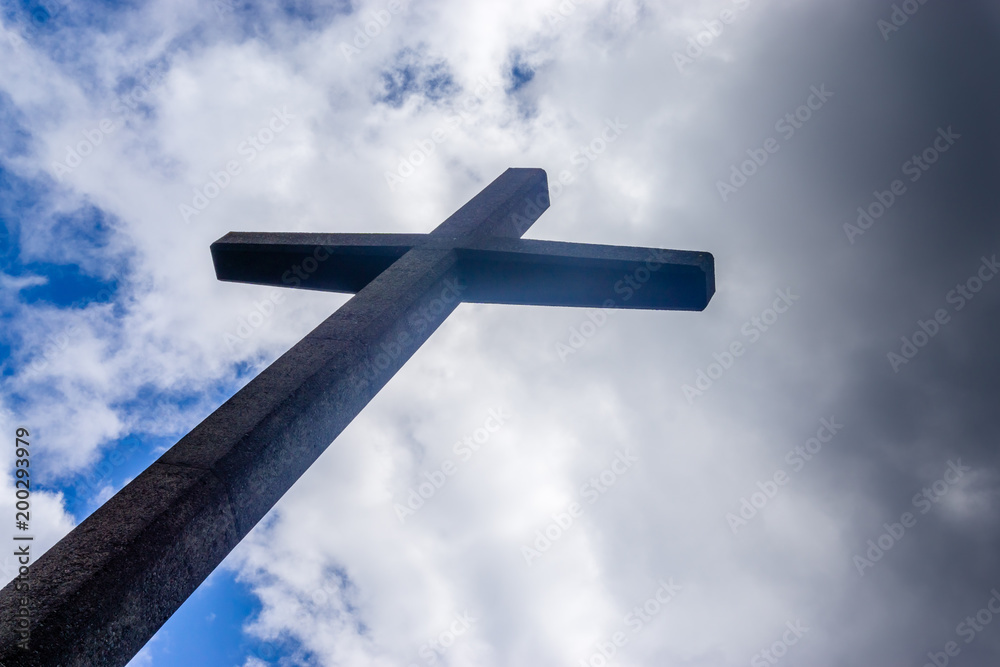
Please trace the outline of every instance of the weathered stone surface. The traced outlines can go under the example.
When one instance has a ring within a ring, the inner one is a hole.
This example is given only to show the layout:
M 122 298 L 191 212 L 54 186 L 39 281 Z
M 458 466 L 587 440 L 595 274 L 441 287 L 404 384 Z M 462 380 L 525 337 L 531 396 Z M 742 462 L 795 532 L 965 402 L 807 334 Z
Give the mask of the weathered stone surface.
M 714 293 L 714 259 L 710 253 L 531 240 L 495 238 L 458 248 L 460 272 L 470 286 L 462 300 L 469 302 L 561 306 L 688 310 L 703 311 Z
M 220 280 L 349 293 L 356 293 L 373 280 L 424 238 L 423 234 L 401 234 L 229 233 L 210 246 L 217 275 Z
M 200 469 L 166 465 L 157 461 L 30 566 L 30 590 L 26 593 L 31 613 L 31 632 L 28 652 L 18 647 L 13 628 L 18 594 L 10 584 L 0 592 L 0 663 L 6 667 L 93 667 L 97 665 L 124 665 L 239 542 L 225 487 L 210 472 Z
M 14 623 L 21 596 L 12 583 L 0 591 L 0 667 L 122 667 L 268 511 L 462 301 L 548 305 L 600 306 L 617 297 L 614 307 L 702 310 L 714 292 L 714 266 L 711 254 L 524 240 L 519 238 L 549 205 L 545 171 L 511 168 L 429 234 L 228 234 L 211 246 L 219 279 L 320 290 L 356 292 L 354 297 L 244 387 L 30 567 L 31 649 L 18 649 Z M 628 276 L 642 284 L 627 298 L 616 291 L 616 284 Z

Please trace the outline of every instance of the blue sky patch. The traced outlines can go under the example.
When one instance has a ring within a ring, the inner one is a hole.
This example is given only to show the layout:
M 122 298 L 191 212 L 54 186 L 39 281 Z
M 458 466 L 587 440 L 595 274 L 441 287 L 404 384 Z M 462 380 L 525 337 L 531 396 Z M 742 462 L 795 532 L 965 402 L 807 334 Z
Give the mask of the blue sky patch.
M 88 204 L 68 214 L 57 214 L 49 231 L 53 254 L 51 260 L 24 260 L 17 233 L 26 220 L 46 215 L 38 210 L 38 203 L 48 195 L 48 187 L 21 179 L 0 167 L 0 223 L 3 227 L 3 244 L 0 250 L 0 271 L 13 277 L 36 276 L 45 279 L 45 284 L 24 288 L 20 294 L 21 302 L 29 304 L 45 303 L 60 307 L 84 307 L 90 303 L 106 303 L 113 300 L 118 288 L 118 277 L 113 275 L 106 278 L 81 267 L 80 262 L 94 263 L 94 259 L 107 251 L 114 230 L 108 216 L 100 209 Z
M 289 654 L 293 649 L 280 644 L 259 641 L 242 632 L 243 625 L 261 611 L 261 605 L 248 586 L 238 581 L 234 573 L 220 566 L 213 573 L 160 629 L 147 647 L 153 656 L 153 664 L 159 667 L 233 667 L 244 664 L 248 656 L 254 656 L 270 663 L 280 656 Z
M 512 62 L 508 73 L 508 77 L 511 83 L 507 90 L 509 94 L 517 91 L 529 83 L 534 78 L 535 70 L 523 60 L 521 55 L 517 54 L 512 58 Z
M 110 485 L 116 491 L 124 486 L 126 480 L 133 479 L 149 466 L 159 456 L 154 454 L 158 447 L 173 444 L 172 438 L 141 437 L 130 435 L 116 441 L 103 449 L 101 459 L 85 473 L 76 476 L 67 484 L 61 484 L 56 488 L 63 492 L 67 511 L 73 516 L 75 521 L 81 522 L 100 506 L 98 499 L 102 490 Z
M 461 91 L 461 87 L 455 82 L 446 61 L 442 60 L 427 60 L 423 54 L 413 49 L 404 49 L 397 54 L 393 65 L 381 73 L 380 91 L 374 100 L 395 108 L 401 107 L 409 97 L 420 94 L 433 103 L 453 97 Z
M 47 303 L 55 306 L 80 308 L 85 307 L 90 303 L 106 303 L 112 301 L 118 286 L 117 281 L 106 282 L 83 273 L 79 266 L 35 263 L 24 268 L 34 275 L 43 275 L 47 280 L 46 284 L 29 287 L 21 290 L 21 300 L 28 304 Z
M 31 134 L 24 128 L 23 114 L 15 105 L 7 93 L 0 91 L 0 125 L 5 129 L 0 134 L 0 154 L 6 157 L 23 156 L 28 152 L 31 140 Z

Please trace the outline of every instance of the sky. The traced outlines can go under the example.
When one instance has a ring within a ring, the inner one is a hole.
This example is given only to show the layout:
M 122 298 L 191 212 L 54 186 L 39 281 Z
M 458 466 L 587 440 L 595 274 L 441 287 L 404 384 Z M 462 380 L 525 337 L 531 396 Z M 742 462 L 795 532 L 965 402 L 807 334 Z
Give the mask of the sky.
M 510 166 L 546 169 L 552 203 L 524 238 L 705 251 L 715 256 L 717 293 L 703 313 L 462 304 L 137 655 L 133 667 L 646 665 L 695 667 L 995 665 L 1000 650 L 1000 574 L 996 571 L 1000 502 L 997 446 L 1000 174 L 1000 6 L 990 2 L 744 0 L 643 2 L 639 0 L 328 2 L 43 0 L 0 4 L 0 432 L 10 442 L 19 427 L 31 433 L 32 530 L 39 552 L 53 545 L 350 296 L 219 282 L 208 246 L 229 231 L 428 232 Z M 0 515 L 15 515 L 13 475 L 1 476 Z M 13 557 L 0 562 L 4 582 L 17 574 Z M 0 465 L 14 471 L 14 447 L 4 448 Z M 455 472 L 426 494 L 445 466 Z

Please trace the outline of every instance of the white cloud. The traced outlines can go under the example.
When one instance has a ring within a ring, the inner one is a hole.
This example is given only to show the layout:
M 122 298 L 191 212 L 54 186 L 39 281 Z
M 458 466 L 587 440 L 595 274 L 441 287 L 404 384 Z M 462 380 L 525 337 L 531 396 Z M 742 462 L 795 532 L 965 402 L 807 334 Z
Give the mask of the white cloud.
M 630 639 L 617 655 L 618 664 L 744 665 L 798 617 L 814 625 L 794 659 L 809 664 L 836 664 L 841 637 L 820 624 L 837 624 L 851 639 L 878 640 L 843 617 L 877 626 L 890 604 L 859 584 L 850 559 L 858 544 L 857 518 L 882 507 L 885 499 L 831 492 L 832 460 L 800 474 L 737 536 L 726 523 L 725 514 L 783 463 L 784 453 L 810 436 L 846 382 L 842 364 L 877 335 L 859 325 L 834 342 L 813 334 L 821 297 L 809 292 L 692 407 L 679 389 L 733 341 L 746 341 L 739 327 L 805 272 L 796 254 L 803 230 L 773 219 L 800 216 L 769 201 L 787 194 L 772 181 L 798 177 L 803 162 L 790 144 L 736 201 L 723 206 L 713 185 L 734 158 L 771 131 L 774 115 L 801 100 L 802 82 L 774 84 L 746 63 L 792 4 L 755 2 L 681 75 L 672 55 L 731 3 L 554 2 L 468 3 L 413 3 L 349 63 L 339 49 L 376 1 L 313 32 L 272 25 L 273 38 L 232 38 L 250 18 L 236 12 L 218 17 L 208 4 L 155 2 L 127 18 L 140 41 L 98 40 L 92 55 L 97 81 L 77 79 L 30 47 L 0 46 L 4 89 L 24 112 L 38 152 L 15 161 L 21 175 L 43 178 L 111 109 L 125 77 L 164 55 L 170 68 L 145 94 L 149 113 L 134 113 L 53 188 L 49 209 L 66 211 L 88 201 L 112 216 L 110 246 L 72 245 L 52 220 L 18 229 L 28 258 L 74 262 L 107 277 L 109 259 L 126 263 L 115 303 L 70 310 L 3 302 L 24 345 L 9 387 L 27 399 L 17 418 L 42 433 L 42 468 L 57 477 L 85 470 L 109 441 L 131 431 L 181 435 L 217 405 L 216 387 L 235 385 L 237 362 L 261 369 L 345 301 L 344 295 L 288 291 L 264 324 L 234 346 L 225 341 L 270 289 L 216 282 L 207 246 L 229 230 L 427 232 L 508 166 L 542 166 L 553 183 L 564 169 L 574 178 L 526 236 L 557 240 L 711 250 L 718 261 L 718 295 L 705 313 L 615 312 L 581 350 L 561 362 L 555 348 L 585 316 L 573 309 L 462 305 L 226 561 L 262 601 L 263 610 L 245 631 L 264 640 L 293 639 L 322 665 L 425 665 L 431 640 L 447 636 L 456 614 L 469 613 L 478 620 L 439 655 L 446 664 L 579 664 L 619 630 Z M 384 179 L 485 78 L 505 75 L 515 52 L 535 67 L 535 79 L 514 97 L 493 91 L 394 193 Z M 402 46 L 414 49 L 415 66 L 443 60 L 462 93 L 436 102 L 416 94 L 397 108 L 373 103 L 382 72 Z M 515 416 L 404 525 L 392 509 L 498 405 Z M 585 511 L 537 561 L 527 565 L 520 549 L 575 500 Z M 637 465 L 590 505 L 580 488 L 626 446 L 638 457 Z M 637 633 L 623 620 L 670 577 L 684 590 Z M 48 545 L 71 528 L 58 494 L 38 493 L 41 534 Z M 179 213 L 232 160 L 241 170 L 188 224 Z M 948 500 L 958 517 L 994 510 L 989 489 L 968 489 Z M 251 159 L 240 145 L 267 125 L 277 109 L 294 119 Z M 593 160 L 579 157 L 612 118 L 628 127 Z M 170 402 L 124 408 L 141 391 L 202 397 L 183 409 Z M 814 289 L 846 270 L 812 265 Z M 733 95 L 742 80 L 754 75 L 765 92 Z M 0 276 L 6 290 L 40 284 L 37 279 Z M 131 665 L 154 664 L 145 651 Z

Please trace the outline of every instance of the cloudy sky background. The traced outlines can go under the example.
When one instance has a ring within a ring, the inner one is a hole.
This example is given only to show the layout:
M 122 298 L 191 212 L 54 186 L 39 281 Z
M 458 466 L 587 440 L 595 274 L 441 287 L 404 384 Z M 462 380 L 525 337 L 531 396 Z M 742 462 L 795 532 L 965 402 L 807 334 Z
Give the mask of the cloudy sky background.
M 611 661 L 619 665 L 773 665 L 760 651 L 773 649 L 784 665 L 922 665 L 956 641 L 955 665 L 993 664 L 1000 653 L 1000 622 L 960 626 L 998 591 L 997 326 L 1000 280 L 986 283 L 961 309 L 947 295 L 998 254 L 1000 9 L 993 3 L 928 1 L 894 31 L 891 2 L 744 1 L 740 2 L 409 2 L 393 15 L 384 3 L 218 2 L 4 3 L 0 35 L 1 433 L 32 432 L 33 529 L 44 548 L 53 544 L 256 374 L 347 300 L 348 296 L 285 290 L 268 318 L 251 316 L 272 289 L 217 282 L 207 247 L 228 231 L 428 232 L 509 166 L 538 167 L 569 180 L 525 238 L 710 251 L 717 261 L 717 294 L 704 313 L 614 311 L 592 331 L 586 312 L 564 308 L 462 305 L 132 662 L 144 666 L 380 665 L 580 665 L 620 631 L 628 640 Z M 448 459 L 458 472 L 403 524 L 393 508 Z M 521 550 L 574 501 L 584 514 L 529 565 Z M 725 201 L 717 185 L 771 137 L 779 149 Z M 894 368 L 888 358 L 941 308 L 948 319 L 911 360 Z M 907 189 L 862 235 L 844 231 L 897 178 Z M 492 409 L 510 418 L 468 462 L 452 446 L 484 425 Z M 780 470 L 788 480 L 743 526 L 727 518 Z M 580 487 L 625 453 L 638 460 L 592 503 Z M 231 160 L 241 172 L 196 216 L 181 212 Z M 746 351 L 691 401 L 684 391 L 735 341 Z M 439 126 L 447 131 L 434 152 L 398 184 L 386 179 Z M 903 164 L 932 145 L 940 132 L 959 136 L 914 183 Z M 870 568 L 857 561 L 907 511 L 916 521 Z M 804 466 L 785 457 L 817 434 L 823 419 L 844 425 Z M 775 125 L 824 86 L 831 95 L 792 135 Z M 655 595 L 661 580 L 681 589 L 637 629 L 627 615 Z M 443 654 L 426 649 L 463 613 L 476 620 Z M 251 160 L 245 144 L 277 115 L 291 118 Z M 392 18 L 363 48 L 344 53 L 375 12 Z M 766 331 L 756 327 L 781 290 L 798 298 Z M 592 160 L 581 153 L 612 121 L 625 129 Z M 915 506 L 914 496 L 945 477 L 950 463 L 963 472 L 938 483 L 935 503 Z M 79 163 L 66 154 L 89 136 L 102 139 Z M 13 517 L 11 479 L 3 477 L 0 514 Z M 708 26 L 725 10 L 731 22 L 709 40 Z M 783 649 L 788 624 L 809 630 Z M 12 448 L 4 448 L 0 465 L 13 469 Z M 10 558 L 1 564 L 5 581 L 16 574 Z

